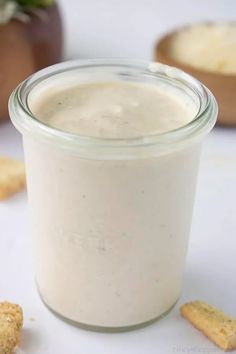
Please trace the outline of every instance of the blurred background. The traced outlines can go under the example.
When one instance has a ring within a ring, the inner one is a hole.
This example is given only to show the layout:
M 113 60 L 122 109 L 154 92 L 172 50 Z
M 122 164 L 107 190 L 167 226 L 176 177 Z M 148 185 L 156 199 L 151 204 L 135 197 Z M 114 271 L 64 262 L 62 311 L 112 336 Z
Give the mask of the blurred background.
M 82 58 L 97 57 L 131 57 L 147 59 L 153 59 L 153 47 L 157 39 L 167 31 L 174 29 L 179 26 L 197 21 L 208 20 L 236 20 L 236 0 L 118 0 L 80 0 L 59 0 L 64 20 L 65 38 L 65 58 L 68 59 L 80 57 Z
M 234 21 L 236 17 L 236 0 L 230 0 L 144 0 L 79 0 L 0 0 L 0 122 L 8 119 L 7 101 L 11 92 L 21 81 L 34 72 L 46 66 L 65 60 L 82 58 L 109 57 L 121 57 L 154 60 L 154 49 L 159 39 L 169 32 L 187 25 L 204 21 Z M 195 76 L 213 91 L 220 104 L 220 119 L 223 118 L 227 124 L 236 124 L 235 109 L 233 102 L 234 98 L 232 92 L 236 87 L 236 73 L 233 71 L 233 78 L 227 78 L 223 82 L 221 77 L 205 77 L 182 66 L 186 71 Z M 236 25 L 227 46 L 233 45 L 232 50 L 231 62 L 236 60 Z M 224 42 L 227 30 L 223 29 L 219 34 L 218 42 Z M 176 64 L 157 55 L 158 60 L 171 65 Z M 192 42 L 192 47 L 199 45 L 201 38 Z M 185 48 L 182 57 L 184 58 L 189 48 Z M 175 66 L 181 67 L 179 61 Z M 213 50 L 210 56 L 214 57 Z M 223 91 L 221 86 L 226 87 Z

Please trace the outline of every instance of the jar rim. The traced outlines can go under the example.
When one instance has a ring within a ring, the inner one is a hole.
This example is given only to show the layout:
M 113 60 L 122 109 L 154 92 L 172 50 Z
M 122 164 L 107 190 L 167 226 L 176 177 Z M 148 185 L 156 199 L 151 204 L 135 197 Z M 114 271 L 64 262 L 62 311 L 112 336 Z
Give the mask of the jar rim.
M 88 148 L 92 146 L 112 149 L 145 147 L 176 144 L 191 139 L 196 136 L 202 135 L 207 133 L 212 129 L 215 124 L 218 110 L 216 101 L 212 93 L 202 84 L 198 80 L 181 70 L 161 63 L 126 59 L 85 59 L 81 60 L 69 61 L 53 65 L 39 71 L 32 75 L 20 84 L 12 93 L 9 100 L 9 110 L 11 119 L 16 128 L 22 133 L 30 132 L 55 142 L 60 142 L 61 146 L 65 144 L 73 148 L 79 147 Z M 32 114 L 27 103 L 27 99 L 31 89 L 48 78 L 52 77 L 58 74 L 80 69 L 91 68 L 104 68 L 108 67 L 112 68 L 131 69 L 136 70 L 144 75 L 150 75 L 154 78 L 164 78 L 181 85 L 192 91 L 199 101 L 199 110 L 195 117 L 188 123 L 176 129 L 165 132 L 144 136 L 125 138 L 109 138 L 86 136 L 63 131 L 45 124 Z

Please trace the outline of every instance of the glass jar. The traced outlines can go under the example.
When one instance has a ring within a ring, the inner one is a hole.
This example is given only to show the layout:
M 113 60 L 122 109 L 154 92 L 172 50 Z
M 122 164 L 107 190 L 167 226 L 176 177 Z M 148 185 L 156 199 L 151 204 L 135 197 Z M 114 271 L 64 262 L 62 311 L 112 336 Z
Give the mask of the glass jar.
M 148 324 L 161 317 L 173 307 L 180 295 L 191 222 L 201 143 L 203 138 L 212 128 L 216 121 L 217 107 L 214 97 L 201 83 L 178 69 L 159 64 L 122 60 L 85 60 L 58 64 L 38 72 L 18 86 L 11 96 L 9 106 L 12 122 L 23 136 L 27 176 L 28 195 L 31 218 L 36 280 L 40 295 L 46 305 L 57 314 L 85 328 L 104 331 L 120 331 L 133 329 Z M 103 139 L 64 132 L 49 126 L 37 119 L 30 110 L 30 100 L 39 96 L 46 89 L 65 85 L 107 80 L 151 83 L 173 91 L 196 107 L 197 114 L 189 124 L 169 132 L 129 139 Z

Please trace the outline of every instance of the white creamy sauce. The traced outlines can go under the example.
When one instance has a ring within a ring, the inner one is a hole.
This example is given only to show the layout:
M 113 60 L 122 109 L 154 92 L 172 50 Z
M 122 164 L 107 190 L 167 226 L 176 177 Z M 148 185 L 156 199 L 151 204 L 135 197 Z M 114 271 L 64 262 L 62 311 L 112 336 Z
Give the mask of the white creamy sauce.
M 127 160 L 124 153 L 124 159 L 86 159 L 52 145 L 43 144 L 27 134 L 24 139 L 28 186 L 35 254 L 36 277 L 40 292 L 45 302 L 58 313 L 77 322 L 95 326 L 112 327 L 122 327 L 131 326 L 154 319 L 170 309 L 179 297 L 190 228 L 199 153 L 198 145 L 160 155 Z M 189 122 L 194 117 L 194 109 L 184 100 L 153 85 L 107 82 L 72 87 L 63 91 L 47 92 L 30 103 L 31 110 L 43 121 L 52 126 L 67 131 L 89 136 L 125 138 L 161 132 L 177 128 Z
M 82 135 L 107 138 L 126 138 L 150 135 L 175 129 L 188 123 L 194 116 L 193 106 L 187 101 L 182 100 L 171 92 L 167 92 L 159 87 L 154 85 L 138 83 L 105 82 L 80 85 L 63 90 L 59 90 L 52 93 L 48 92 L 35 101 L 31 103 L 31 109 L 35 115 L 49 125 L 62 130 Z

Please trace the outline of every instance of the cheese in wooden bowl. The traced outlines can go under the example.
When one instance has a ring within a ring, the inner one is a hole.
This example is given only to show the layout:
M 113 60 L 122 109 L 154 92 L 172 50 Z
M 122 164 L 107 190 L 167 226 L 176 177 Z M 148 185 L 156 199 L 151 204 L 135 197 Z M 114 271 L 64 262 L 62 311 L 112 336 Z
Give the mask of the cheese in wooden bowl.
M 217 99 L 219 106 L 219 114 L 218 123 L 228 125 L 236 125 L 236 102 L 235 98 L 236 86 L 236 23 L 230 22 L 222 23 L 200 23 L 187 26 L 181 28 L 164 36 L 157 44 L 155 51 L 155 59 L 163 63 L 181 68 L 197 78 L 205 84 L 214 94 Z

